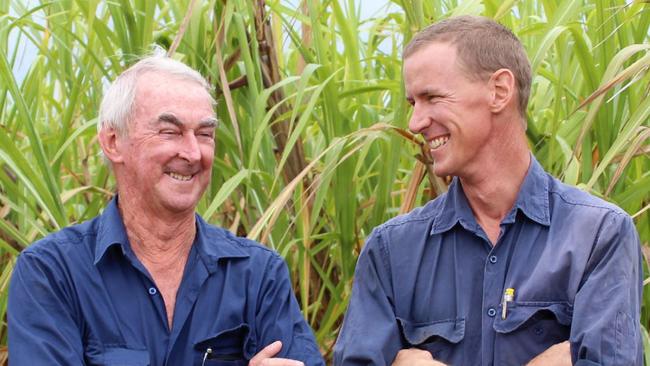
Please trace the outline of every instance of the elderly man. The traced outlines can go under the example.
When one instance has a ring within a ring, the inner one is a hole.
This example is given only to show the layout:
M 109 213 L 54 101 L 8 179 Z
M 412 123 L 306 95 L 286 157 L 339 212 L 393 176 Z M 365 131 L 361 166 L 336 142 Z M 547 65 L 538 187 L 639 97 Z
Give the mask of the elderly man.
M 161 56 L 153 56 L 141 60 L 118 77 L 108 90 L 101 106 L 98 138 L 105 156 L 109 160 L 117 182 L 117 195 L 97 218 L 50 235 L 26 249 L 18 259 L 10 287 L 8 315 L 10 361 L 15 365 L 269 365 L 324 365 L 311 330 L 302 317 L 291 288 L 286 265 L 276 253 L 252 241 L 236 237 L 227 231 L 210 225 L 195 213 L 196 206 L 210 180 L 214 153 L 216 120 L 207 82 L 196 71 L 177 61 Z
M 642 351 L 639 324 L 642 273 L 639 239 L 630 217 L 617 207 L 548 176 L 530 152 L 525 134 L 525 114 L 531 83 L 530 66 L 521 43 L 508 29 L 484 17 L 462 16 L 441 21 L 418 33 L 405 49 L 403 73 L 408 102 L 414 107 L 408 127 L 426 140 L 435 163 L 434 170 L 438 176 L 455 176 L 447 193 L 408 214 L 387 222 L 374 230 L 359 258 L 350 304 L 335 350 L 335 365 L 525 365 L 642 365 Z

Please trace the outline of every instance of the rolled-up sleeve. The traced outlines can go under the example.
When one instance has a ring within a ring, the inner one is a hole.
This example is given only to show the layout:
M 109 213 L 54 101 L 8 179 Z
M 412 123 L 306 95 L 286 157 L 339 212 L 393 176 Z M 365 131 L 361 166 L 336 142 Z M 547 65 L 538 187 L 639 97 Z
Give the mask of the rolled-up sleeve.
M 570 340 L 573 364 L 582 366 L 605 365 L 642 365 L 643 353 L 639 319 L 642 288 L 642 269 L 639 237 L 629 216 L 616 212 L 612 212 L 604 218 L 584 274 L 581 285 L 575 298 Z
M 13 272 L 9 290 L 8 309 L 8 339 L 10 365 L 84 365 L 82 342 L 77 323 L 77 317 L 71 312 L 72 307 L 68 289 L 66 289 L 61 275 L 54 272 L 52 266 L 32 253 L 22 253 L 19 257 Z
M 391 364 L 402 343 L 392 302 L 392 290 L 390 270 L 386 246 L 382 242 L 380 231 L 376 229 L 369 238 L 362 252 L 359 257 L 356 269 L 351 298 L 341 331 L 334 349 L 334 365 L 340 366 L 365 365 L 386 365 Z
M 274 254 L 268 263 L 266 268 L 260 301 L 258 305 L 257 324 L 259 345 L 257 345 L 258 351 L 277 340 L 282 341 L 283 346 L 278 357 L 282 357 L 302 361 L 308 366 L 320 366 L 325 364 L 317 345 L 312 330 L 304 319 L 296 299 L 293 293 L 286 264 L 281 258 Z

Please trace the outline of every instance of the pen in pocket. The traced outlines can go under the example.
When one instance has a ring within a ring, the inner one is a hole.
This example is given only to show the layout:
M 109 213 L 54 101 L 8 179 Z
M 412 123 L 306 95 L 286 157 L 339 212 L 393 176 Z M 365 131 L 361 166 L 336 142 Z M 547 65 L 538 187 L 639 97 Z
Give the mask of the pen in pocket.
M 502 319 L 506 320 L 507 314 L 507 307 L 508 303 L 514 301 L 515 288 L 507 288 L 504 292 L 502 304 Z

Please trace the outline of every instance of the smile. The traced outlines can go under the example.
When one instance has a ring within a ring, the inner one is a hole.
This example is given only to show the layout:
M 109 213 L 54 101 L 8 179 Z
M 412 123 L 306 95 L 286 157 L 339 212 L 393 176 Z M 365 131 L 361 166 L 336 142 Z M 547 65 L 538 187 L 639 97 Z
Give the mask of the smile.
M 445 136 L 440 136 L 429 141 L 428 143 L 431 148 L 432 149 L 436 149 L 446 144 L 449 139 L 450 135 L 443 135 Z
M 171 172 L 165 174 L 176 180 L 184 181 L 188 181 L 192 179 L 193 175 L 182 175 L 177 173 Z

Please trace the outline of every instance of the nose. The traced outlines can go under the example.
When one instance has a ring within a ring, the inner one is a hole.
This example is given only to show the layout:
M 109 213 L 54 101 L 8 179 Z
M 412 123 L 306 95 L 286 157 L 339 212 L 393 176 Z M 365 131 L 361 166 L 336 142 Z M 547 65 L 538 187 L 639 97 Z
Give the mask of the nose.
M 418 107 L 416 102 L 413 108 L 413 111 L 410 119 L 408 125 L 409 130 L 415 134 L 419 134 L 423 133 L 426 128 L 430 126 L 432 120 L 426 114 L 422 113 L 421 109 Z
M 179 157 L 191 163 L 194 163 L 200 160 L 201 156 L 201 152 L 198 140 L 193 131 L 189 131 L 183 135 L 183 141 L 179 151 Z

